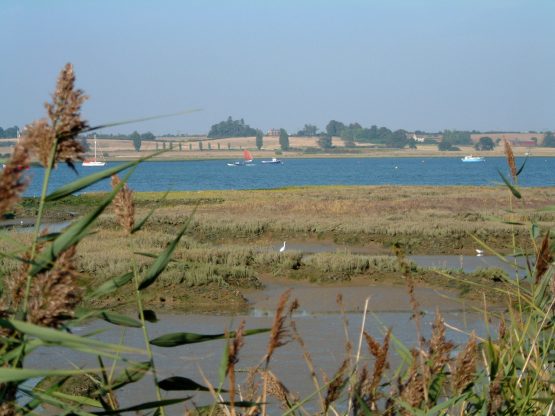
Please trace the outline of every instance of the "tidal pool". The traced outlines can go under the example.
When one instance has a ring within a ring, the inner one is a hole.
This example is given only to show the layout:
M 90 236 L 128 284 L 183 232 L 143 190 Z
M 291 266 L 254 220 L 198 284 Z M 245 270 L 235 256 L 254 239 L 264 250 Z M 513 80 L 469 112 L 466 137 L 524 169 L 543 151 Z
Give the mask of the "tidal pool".
M 290 299 L 299 299 L 300 307 L 293 317 L 318 372 L 325 372 L 331 377 L 341 364 L 346 352 L 347 333 L 356 355 L 362 325 L 365 299 L 369 297 L 369 307 L 363 329 L 378 339 L 382 339 L 385 328 L 391 327 L 395 336 L 409 347 L 415 345 L 416 331 L 405 287 L 389 287 L 365 285 L 344 287 L 318 286 L 307 283 L 294 283 L 272 282 L 265 290 L 246 293 L 252 305 L 251 313 L 243 315 L 160 314 L 158 323 L 147 325 L 150 339 L 172 332 L 191 332 L 211 334 L 237 329 L 241 321 L 245 320 L 247 329 L 271 327 L 279 297 L 287 289 L 291 289 Z M 225 342 L 214 341 L 172 348 L 153 347 L 159 379 L 174 376 L 189 377 L 201 384 L 206 384 L 205 376 L 213 385 L 218 385 L 218 372 Z M 459 330 L 447 329 L 448 338 L 460 344 L 465 343 L 471 330 L 483 335 L 487 332 L 482 316 L 471 311 L 470 305 L 451 299 L 452 294 L 424 288 L 416 288 L 416 296 L 422 308 L 422 334 L 429 339 L 436 309 L 441 311 L 446 322 Z M 315 391 L 301 347 L 295 342 L 290 342 L 275 352 L 269 367 L 276 374 L 289 390 L 304 398 Z M 72 365 L 98 367 L 96 357 L 56 348 L 42 348 L 33 353 L 26 364 L 52 368 L 68 368 Z M 140 348 L 145 348 L 141 329 L 115 327 L 99 320 L 73 330 L 81 336 L 104 328 L 96 337 L 111 343 L 123 343 Z M 267 351 L 268 334 L 260 334 L 246 338 L 239 355 L 237 380 L 242 383 L 245 379 L 247 369 L 259 364 Z M 155 399 L 152 378 L 147 375 L 143 380 L 124 389 L 119 396 L 121 406 Z M 211 403 L 211 397 L 205 393 L 197 393 L 194 400 L 197 405 Z M 168 414 L 183 414 L 183 405 L 168 407 Z M 369 354 L 363 341 L 361 362 L 369 363 Z M 169 398 L 186 396 L 188 392 L 180 394 L 172 392 L 163 395 Z M 336 301 L 341 292 L 344 314 Z M 316 411 L 316 402 L 306 405 L 309 410 Z M 397 366 L 399 359 L 393 354 L 392 367 Z M 147 357 L 132 357 L 144 361 Z

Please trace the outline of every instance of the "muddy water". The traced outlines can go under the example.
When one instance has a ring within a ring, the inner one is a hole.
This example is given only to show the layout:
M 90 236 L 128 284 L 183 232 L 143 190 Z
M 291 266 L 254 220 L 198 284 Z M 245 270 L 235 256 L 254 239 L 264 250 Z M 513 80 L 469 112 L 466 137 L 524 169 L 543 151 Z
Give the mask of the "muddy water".
M 515 258 L 509 256 L 505 262 L 496 256 L 485 255 L 412 255 L 407 258 L 419 266 L 426 268 L 459 269 L 465 272 L 473 272 L 480 269 L 495 268 L 499 268 L 505 272 L 510 276 L 515 276 L 517 270 L 520 276 L 523 276 L 526 265 L 526 260 L 523 256 L 516 259 L 517 266 L 515 269 Z M 392 251 L 379 244 L 360 246 L 352 246 L 330 242 L 311 242 L 296 240 L 286 242 L 287 251 L 297 251 L 308 255 L 316 253 L 348 253 L 356 255 L 389 255 Z M 278 251 L 281 246 L 273 245 L 267 248 L 268 251 Z
M 159 316 L 160 322 L 147 326 L 151 338 L 174 332 L 220 333 L 227 329 L 236 329 L 241 321 L 245 319 L 247 328 L 258 328 L 271 327 L 278 298 L 286 289 L 291 288 L 291 298 L 299 299 L 300 307 L 294 317 L 301 335 L 318 371 L 333 375 L 344 357 L 346 340 L 345 327 L 356 352 L 363 318 L 364 300 L 369 297 L 370 311 L 366 316 L 364 329 L 377 338 L 381 338 L 385 327 L 391 327 L 395 336 L 410 347 L 416 338 L 415 326 L 405 288 L 362 285 L 346 287 L 317 286 L 306 283 L 296 283 L 275 281 L 269 283 L 265 290 L 246 294 L 253 305 L 251 313 L 244 316 L 230 316 L 179 314 L 166 314 Z M 223 340 L 173 348 L 152 347 L 160 379 L 172 376 L 185 376 L 205 385 L 204 375 L 213 384 L 218 384 L 218 369 L 224 345 Z M 424 336 L 429 337 L 434 310 L 439 307 L 448 323 L 466 332 L 474 330 L 482 334 L 486 331 L 480 316 L 466 311 L 467 305 L 450 300 L 447 294 L 428 289 L 416 289 L 416 295 L 424 312 L 422 328 Z M 269 366 L 288 388 L 303 398 L 315 391 L 302 351 L 297 343 L 292 342 L 277 350 Z M 57 368 L 68 368 L 72 363 L 97 367 L 96 357 L 90 356 L 84 361 L 83 356 L 58 349 L 42 349 L 33 354 L 32 364 Z M 267 348 L 268 334 L 260 334 L 246 339 L 245 345 L 240 353 L 239 369 L 245 369 L 257 365 L 263 357 Z M 110 326 L 97 337 L 109 342 L 118 343 L 123 339 L 126 344 L 137 347 L 144 347 L 141 329 L 124 329 Z M 150 376 L 123 392 L 120 399 L 122 406 L 141 401 L 155 400 Z M 82 335 L 109 326 L 102 322 L 92 322 L 85 327 L 77 328 L 75 332 Z M 465 342 L 467 335 L 449 329 L 446 336 L 459 343 Z M 210 403 L 211 399 L 205 394 L 196 394 L 195 399 L 196 404 Z M 338 293 L 342 294 L 344 308 L 347 312 L 343 316 L 336 301 Z M 170 408 L 169 414 L 183 414 L 183 407 L 178 405 Z M 316 401 L 306 405 L 310 413 L 317 412 Z M 368 354 L 363 342 L 362 361 L 368 363 Z M 179 393 L 169 393 L 166 397 L 179 397 Z M 239 381 L 246 379 L 242 371 L 238 376 Z M 270 414 L 280 414 L 276 407 Z M 145 361 L 147 357 L 135 357 Z

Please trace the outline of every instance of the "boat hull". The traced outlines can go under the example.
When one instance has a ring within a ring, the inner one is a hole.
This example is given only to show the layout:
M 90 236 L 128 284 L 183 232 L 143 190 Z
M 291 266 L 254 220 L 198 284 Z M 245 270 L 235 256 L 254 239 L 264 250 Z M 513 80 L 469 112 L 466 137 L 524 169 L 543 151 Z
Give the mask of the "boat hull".
M 84 161 L 82 164 L 83 167 L 100 167 L 105 166 L 106 162 L 98 161 Z

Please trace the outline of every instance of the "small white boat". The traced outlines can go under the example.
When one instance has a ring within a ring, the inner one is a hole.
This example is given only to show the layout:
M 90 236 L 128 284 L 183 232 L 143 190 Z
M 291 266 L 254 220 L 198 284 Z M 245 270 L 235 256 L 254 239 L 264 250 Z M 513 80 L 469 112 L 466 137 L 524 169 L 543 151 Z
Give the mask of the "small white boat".
M 484 157 L 468 155 L 461 159 L 463 163 L 464 162 L 484 162 L 485 160 L 485 158 Z
M 95 134 L 94 141 L 94 158 L 92 159 L 86 159 L 82 162 L 82 166 L 85 167 L 100 167 L 105 166 L 106 162 L 104 161 L 97 160 L 97 147 L 96 136 Z
M 262 160 L 261 163 L 266 164 L 281 164 L 282 162 L 282 161 L 276 158 L 272 158 L 271 160 Z
M 231 163 L 227 163 L 227 166 L 233 167 L 238 166 L 252 166 L 253 164 L 253 158 L 251 154 L 248 150 L 244 150 L 243 153 L 243 162 L 239 161 L 233 162 Z

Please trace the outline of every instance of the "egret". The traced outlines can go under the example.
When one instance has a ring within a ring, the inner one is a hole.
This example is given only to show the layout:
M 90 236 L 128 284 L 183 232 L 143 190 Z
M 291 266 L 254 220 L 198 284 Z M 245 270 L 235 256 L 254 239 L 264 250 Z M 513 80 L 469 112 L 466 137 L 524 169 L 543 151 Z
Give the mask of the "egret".
M 284 240 L 283 245 L 280 249 L 279 251 L 280 253 L 285 251 L 286 246 L 286 242 Z
M 483 256 L 484 252 L 484 250 L 479 249 L 475 249 L 475 250 L 477 254 L 475 255 L 479 256 Z

